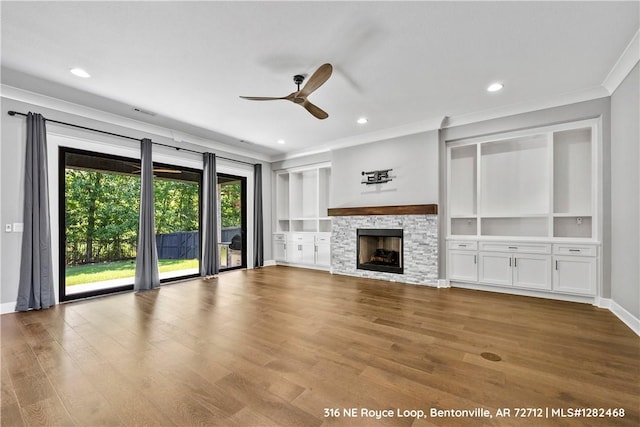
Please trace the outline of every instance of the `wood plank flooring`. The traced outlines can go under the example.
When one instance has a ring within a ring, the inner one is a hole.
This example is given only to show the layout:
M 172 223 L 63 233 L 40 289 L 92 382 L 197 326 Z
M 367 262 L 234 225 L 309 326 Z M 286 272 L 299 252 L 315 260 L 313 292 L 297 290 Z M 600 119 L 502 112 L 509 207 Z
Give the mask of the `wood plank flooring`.
M 210 281 L 197 280 L 165 286 L 151 292 L 122 294 L 60 305 L 48 310 L 1 315 L 1 425 L 111 426 L 124 425 L 176 426 L 640 426 L 640 339 L 608 311 L 587 305 L 459 289 L 437 289 L 331 275 L 325 272 L 283 267 L 269 267 L 257 270 L 227 272 Z M 516 407 L 562 411 L 566 415 L 575 408 L 624 409 L 624 417 L 549 417 L 536 411 L 516 414 Z M 493 418 L 458 412 L 451 417 L 432 417 L 431 410 L 472 410 L 487 409 Z M 500 356 L 500 361 L 488 361 L 480 355 L 485 352 Z M 425 410 L 426 416 L 419 419 L 404 411 Z M 500 408 L 511 408 L 511 417 L 497 417 Z M 348 408 L 356 408 L 357 417 L 345 417 Z M 337 411 L 338 416 L 325 416 L 325 409 Z

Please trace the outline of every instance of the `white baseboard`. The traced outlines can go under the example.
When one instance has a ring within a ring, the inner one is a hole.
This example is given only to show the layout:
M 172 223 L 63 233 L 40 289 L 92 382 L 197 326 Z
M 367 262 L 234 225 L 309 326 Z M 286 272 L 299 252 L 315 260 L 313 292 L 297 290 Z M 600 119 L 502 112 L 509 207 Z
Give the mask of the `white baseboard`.
M 265 267 L 270 266 L 275 266 L 277 265 L 275 260 L 264 260 L 263 266 Z
M 17 302 L 13 301 L 15 302 L 3 303 L 0 306 L 0 314 L 3 314 L 15 312 L 15 309 Z
M 449 288 L 451 287 L 448 280 L 444 279 L 438 279 L 437 286 L 439 288 Z
M 607 299 L 601 298 L 598 304 L 598 307 L 605 308 L 610 311 L 624 323 L 633 331 L 640 336 L 640 320 L 634 316 L 612 299 Z

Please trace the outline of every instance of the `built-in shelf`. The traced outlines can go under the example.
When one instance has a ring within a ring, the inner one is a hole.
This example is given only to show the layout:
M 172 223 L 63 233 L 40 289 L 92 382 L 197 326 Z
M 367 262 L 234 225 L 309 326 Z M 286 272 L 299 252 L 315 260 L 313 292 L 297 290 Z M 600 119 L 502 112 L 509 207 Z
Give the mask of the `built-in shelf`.
M 447 144 L 447 177 L 448 235 L 469 236 L 563 237 L 597 239 L 596 197 L 595 178 L 597 169 L 596 165 L 595 120 L 579 122 L 505 134 L 484 137 Z
M 331 169 L 329 164 L 320 164 L 306 167 L 277 172 L 275 177 L 276 197 L 276 214 L 277 220 L 275 226 L 275 233 L 300 232 L 325 232 L 330 231 L 330 221 L 327 226 L 328 213 L 327 212 L 330 198 L 331 176 Z
M 599 295 L 599 272 L 602 267 L 600 242 L 602 221 L 598 216 L 601 204 L 600 119 L 582 121 L 447 142 L 447 219 L 446 277 L 453 286 L 457 286 L 594 303 Z

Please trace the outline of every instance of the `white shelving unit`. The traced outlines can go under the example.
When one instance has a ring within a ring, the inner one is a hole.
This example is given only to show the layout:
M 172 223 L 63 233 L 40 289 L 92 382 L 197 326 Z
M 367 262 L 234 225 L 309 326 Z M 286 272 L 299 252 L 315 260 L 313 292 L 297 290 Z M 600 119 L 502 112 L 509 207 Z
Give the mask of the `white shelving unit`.
M 470 287 L 496 287 L 562 294 L 593 297 L 598 295 L 598 277 L 601 228 L 600 209 L 601 188 L 600 153 L 601 148 L 599 119 L 588 120 L 447 143 L 447 276 L 450 281 Z M 560 250 L 558 244 L 569 245 L 569 249 Z
M 330 266 L 330 244 L 331 220 L 328 214 L 330 199 L 331 171 L 330 164 L 324 163 L 305 167 L 285 170 L 276 172 L 275 181 L 276 203 L 276 214 L 274 240 L 274 259 L 279 263 L 325 269 Z

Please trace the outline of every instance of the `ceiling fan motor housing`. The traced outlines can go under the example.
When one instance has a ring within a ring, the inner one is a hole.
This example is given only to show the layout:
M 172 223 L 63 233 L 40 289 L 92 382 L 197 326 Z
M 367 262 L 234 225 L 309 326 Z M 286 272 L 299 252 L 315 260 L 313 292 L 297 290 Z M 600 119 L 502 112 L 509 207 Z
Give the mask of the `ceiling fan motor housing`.
M 298 85 L 298 89 L 299 91 L 299 86 L 303 83 L 305 76 L 301 75 L 295 75 L 294 77 L 293 75 L 293 80 L 296 85 Z

